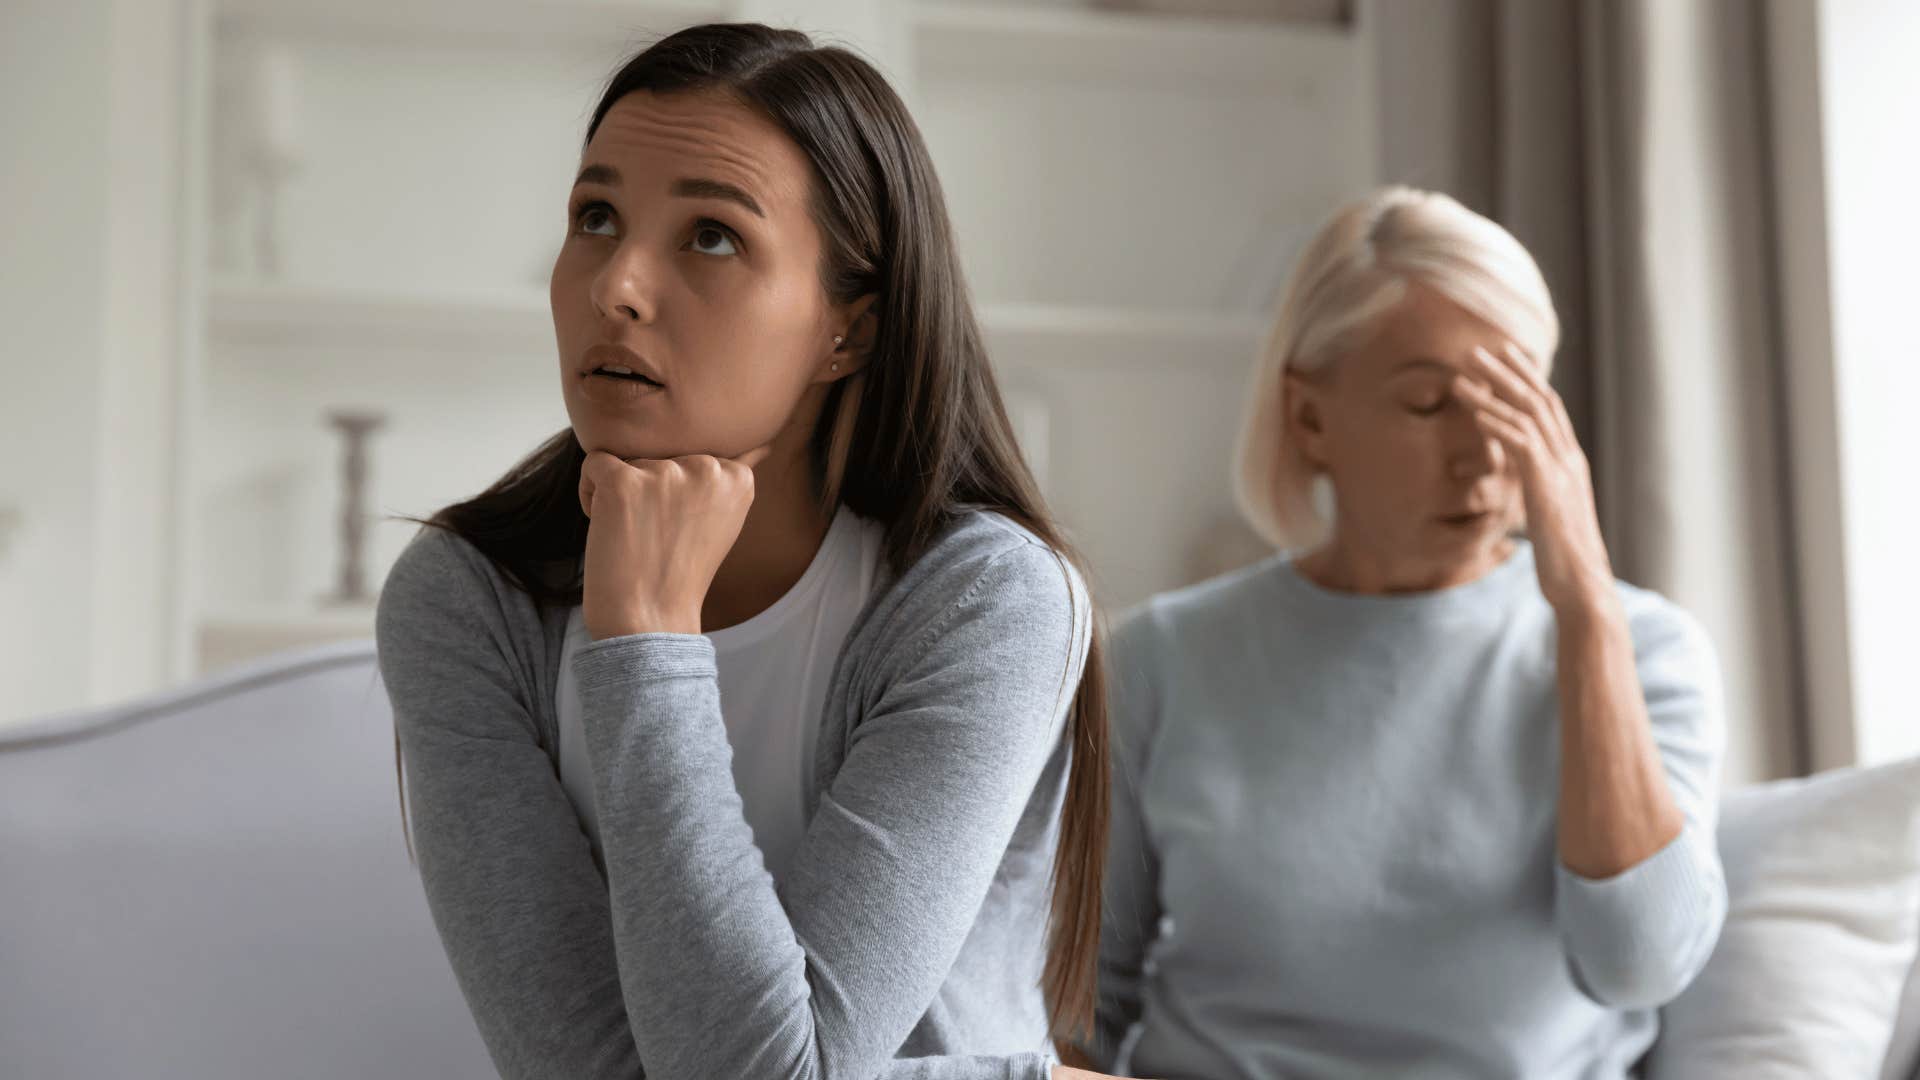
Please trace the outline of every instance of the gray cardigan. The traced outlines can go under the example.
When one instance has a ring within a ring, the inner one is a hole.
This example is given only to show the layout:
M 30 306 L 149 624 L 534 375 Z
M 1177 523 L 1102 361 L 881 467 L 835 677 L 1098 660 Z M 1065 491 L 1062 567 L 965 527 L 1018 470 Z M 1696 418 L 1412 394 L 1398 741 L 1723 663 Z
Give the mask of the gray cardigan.
M 502 1076 L 681 1078 L 965 1080 L 1045 1080 L 1050 1070 L 1046 1017 L 1040 989 L 1052 864 L 1069 759 L 1066 718 L 1089 643 L 1090 608 L 1081 578 L 1032 534 L 996 514 L 967 512 L 904 574 L 879 584 L 843 647 L 826 703 L 806 797 L 809 831 L 779 888 L 764 870 L 733 783 L 710 641 L 700 635 L 644 634 L 599 640 L 574 656 L 606 863 L 600 868 L 558 778 L 554 691 L 567 611 L 539 608 L 465 540 L 425 529 L 400 556 L 382 591 L 377 622 L 379 658 L 405 757 L 414 842 L 430 908 L 460 985 Z

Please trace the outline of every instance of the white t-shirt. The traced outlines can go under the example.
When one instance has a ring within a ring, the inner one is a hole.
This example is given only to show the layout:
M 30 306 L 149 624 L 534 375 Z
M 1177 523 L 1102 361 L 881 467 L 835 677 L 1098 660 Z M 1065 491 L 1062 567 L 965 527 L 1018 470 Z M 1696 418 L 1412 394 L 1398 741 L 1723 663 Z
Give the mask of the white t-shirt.
M 732 769 L 745 814 L 770 875 L 779 881 L 806 831 L 801 781 L 812 767 L 814 743 L 834 667 L 853 622 L 870 595 L 883 555 L 883 527 L 840 507 L 814 559 L 794 586 L 770 607 L 745 622 L 706 634 L 714 645 L 723 718 L 733 752 Z M 590 767 L 585 751 L 580 702 L 571 671 L 572 654 L 590 642 L 578 607 L 570 615 L 556 686 L 561 781 L 598 851 L 600 843 Z

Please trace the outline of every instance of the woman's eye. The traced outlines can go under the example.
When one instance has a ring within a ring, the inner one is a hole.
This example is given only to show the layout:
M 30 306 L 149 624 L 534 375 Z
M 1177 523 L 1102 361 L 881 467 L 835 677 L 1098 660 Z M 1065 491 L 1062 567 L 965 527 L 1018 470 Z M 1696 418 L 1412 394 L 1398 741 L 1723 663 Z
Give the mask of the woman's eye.
M 739 253 L 731 230 L 715 222 L 703 221 L 697 225 L 691 241 L 692 249 L 699 253 L 716 256 L 733 255 Z
M 1446 404 L 1446 397 L 1441 397 L 1410 403 L 1407 407 L 1409 411 L 1416 415 L 1423 416 L 1429 416 L 1437 414 Z
M 573 214 L 576 231 L 592 235 L 608 236 L 613 235 L 613 218 L 610 207 L 605 202 L 596 201 L 583 204 Z

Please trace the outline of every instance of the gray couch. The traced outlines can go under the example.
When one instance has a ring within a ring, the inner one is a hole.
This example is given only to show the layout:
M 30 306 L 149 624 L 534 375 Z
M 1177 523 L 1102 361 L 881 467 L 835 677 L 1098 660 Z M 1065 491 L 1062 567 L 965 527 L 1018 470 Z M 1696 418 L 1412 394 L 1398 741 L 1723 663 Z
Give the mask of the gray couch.
M 0 1076 L 12 1080 L 110 1080 L 139 1077 L 215 1080 L 485 1077 L 494 1072 L 445 959 L 405 848 L 398 811 L 391 716 L 369 641 L 283 656 L 134 706 L 57 718 L 0 733 Z
M 210 1080 L 481 1077 L 493 1071 L 450 973 L 404 847 L 397 805 L 391 718 L 369 641 L 283 655 L 151 700 L 0 730 L 0 1078 L 10 1080 L 111 1080 L 122 1077 Z M 1883 1074 L 1889 1080 L 1913 1077 L 1920 1057 L 1920 982 L 1908 981 L 1905 1027 Z

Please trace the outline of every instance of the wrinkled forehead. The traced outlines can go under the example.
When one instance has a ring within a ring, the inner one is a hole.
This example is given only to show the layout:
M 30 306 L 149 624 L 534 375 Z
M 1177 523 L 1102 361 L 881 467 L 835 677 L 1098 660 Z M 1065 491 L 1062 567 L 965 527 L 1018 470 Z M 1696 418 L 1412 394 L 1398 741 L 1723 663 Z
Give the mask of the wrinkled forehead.
M 621 186 L 640 194 L 665 195 L 676 182 L 688 179 L 714 180 L 746 191 L 766 210 L 769 217 L 805 209 L 810 165 L 798 146 L 767 117 L 745 104 L 720 92 L 661 94 L 642 91 L 625 95 L 608 110 L 581 157 L 582 167 L 611 166 L 621 177 Z

